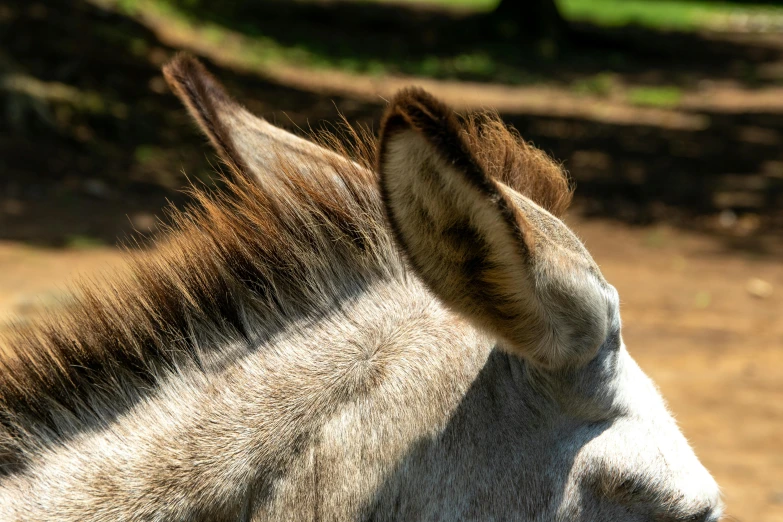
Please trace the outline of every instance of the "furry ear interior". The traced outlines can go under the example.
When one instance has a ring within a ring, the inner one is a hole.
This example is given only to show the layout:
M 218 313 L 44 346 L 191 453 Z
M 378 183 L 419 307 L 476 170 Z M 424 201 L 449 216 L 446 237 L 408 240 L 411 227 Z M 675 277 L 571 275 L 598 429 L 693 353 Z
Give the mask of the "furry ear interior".
M 497 335 L 502 347 L 539 365 L 551 368 L 583 363 L 592 358 L 617 320 L 615 291 L 606 283 L 586 250 L 561 221 L 524 196 L 486 174 L 474 147 L 483 146 L 465 138 L 465 131 L 452 109 L 419 88 L 401 91 L 390 104 L 382 123 L 378 162 L 381 189 L 388 218 L 400 246 L 415 271 L 440 299 L 481 327 Z
M 181 53 L 163 67 L 163 74 L 173 91 L 182 101 L 201 129 L 207 136 L 223 160 L 240 172 L 250 175 L 263 183 L 286 169 L 279 169 L 281 161 L 286 161 L 288 169 L 293 166 L 306 175 L 322 175 L 335 168 L 351 163 L 352 168 L 358 167 L 347 159 L 329 150 L 272 125 L 263 119 L 252 114 L 235 101 L 199 61 L 189 55 Z

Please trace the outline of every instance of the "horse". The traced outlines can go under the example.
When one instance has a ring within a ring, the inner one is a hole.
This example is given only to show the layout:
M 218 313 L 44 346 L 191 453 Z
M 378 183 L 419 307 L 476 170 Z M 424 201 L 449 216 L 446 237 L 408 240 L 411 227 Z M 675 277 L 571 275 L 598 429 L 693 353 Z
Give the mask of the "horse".
M 345 126 L 340 135 L 323 133 L 305 139 L 276 127 L 242 107 L 196 59 L 182 53 L 164 67 L 164 76 L 226 164 L 221 190 L 193 189 L 193 205 L 172 213 L 168 232 L 152 249 L 129 252 L 128 266 L 97 283 L 82 285 L 73 303 L 6 333 L 0 345 L 0 519 L 7 521 L 449 521 L 716 522 L 723 512 L 720 490 L 682 435 L 655 386 L 634 361 L 623 343 L 619 297 L 575 234 L 560 219 L 571 201 L 572 185 L 561 167 L 490 112 L 461 114 L 420 88 L 404 88 L 388 104 L 376 139 L 369 130 Z

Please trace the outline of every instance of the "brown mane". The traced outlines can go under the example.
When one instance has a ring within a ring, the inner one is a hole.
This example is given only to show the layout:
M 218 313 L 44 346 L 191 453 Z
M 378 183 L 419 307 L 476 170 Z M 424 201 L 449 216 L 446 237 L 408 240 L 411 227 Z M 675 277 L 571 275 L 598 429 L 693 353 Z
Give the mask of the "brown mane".
M 515 129 L 507 127 L 496 113 L 489 112 L 468 114 L 462 123 L 465 130 L 464 136 L 478 162 L 491 177 L 504 183 L 527 197 L 557 217 L 563 216 L 572 201 L 573 190 L 566 172 L 544 152 L 524 140 Z
M 184 211 L 171 211 L 169 235 L 151 252 L 131 252 L 127 272 L 97 285 L 83 285 L 74 305 L 27 325 L 13 327 L 0 338 L 0 470 L 8 472 L 25 463 L 25 454 L 38 449 L 44 441 L 63 440 L 93 426 L 105 424 L 146 395 L 163 377 L 185 366 L 207 369 L 219 363 L 227 345 L 237 346 L 238 354 L 254 348 L 297 318 L 329 313 L 375 279 L 399 277 L 405 271 L 385 222 L 374 170 L 376 141 L 369 133 L 348 130 L 350 146 L 341 145 L 347 140 L 332 134 L 319 135 L 319 142 L 358 161 L 356 166 L 331 165 L 341 179 L 305 177 L 300 170 L 280 160 L 281 182 L 270 190 L 241 175 L 232 176 L 223 192 L 192 191 L 196 203 Z M 567 207 L 571 194 L 564 172 L 540 151 L 525 143 L 494 115 L 481 115 L 465 118 L 465 136 L 480 164 L 492 175 L 559 216 Z

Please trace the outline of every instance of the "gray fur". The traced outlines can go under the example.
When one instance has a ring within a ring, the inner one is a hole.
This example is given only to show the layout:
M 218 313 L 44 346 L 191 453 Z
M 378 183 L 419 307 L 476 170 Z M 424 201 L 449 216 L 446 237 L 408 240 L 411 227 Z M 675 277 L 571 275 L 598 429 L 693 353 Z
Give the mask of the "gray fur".
M 105 405 L 103 420 L 64 439 L 39 435 L 27 444 L 26 465 L 0 479 L 0 521 L 273 521 L 424 520 L 635 522 L 717 521 L 722 511 L 719 490 L 682 436 L 654 385 L 631 359 L 622 340 L 618 298 L 582 245 L 559 219 L 504 183 L 494 182 L 525 228 L 523 244 L 493 225 L 503 226 L 493 201 L 482 200 L 484 194 L 466 189 L 438 150 L 404 143 L 379 165 L 400 186 L 416 183 L 420 157 L 444 180 L 431 196 L 429 217 L 437 222 L 450 219 L 457 204 L 495 257 L 509 255 L 491 266 L 511 267 L 513 274 L 436 286 L 415 264 L 407 266 L 391 251 L 387 253 L 390 268 L 371 280 L 346 266 L 341 284 L 316 280 L 302 281 L 315 296 L 320 288 L 336 294 L 322 300 L 333 307 L 285 321 L 285 315 L 259 322 L 248 312 L 246 330 L 264 340 L 251 345 L 213 335 L 193 335 L 211 344 L 205 352 L 218 364 L 196 364 L 186 358 L 158 368 L 155 388 L 118 413 Z M 241 154 L 260 149 L 252 158 L 233 158 L 235 165 L 252 166 L 254 176 L 279 168 L 281 156 L 313 177 L 325 172 L 319 183 L 339 182 L 340 160 L 353 169 L 365 168 L 302 143 L 278 131 L 253 133 L 250 128 L 268 128 L 245 112 L 212 109 L 234 140 L 225 150 Z M 518 327 L 556 329 L 550 336 L 529 341 L 484 318 L 493 303 L 480 303 L 480 291 L 465 284 L 499 284 L 504 295 L 524 294 L 509 301 L 520 314 Z M 410 259 L 406 244 L 414 240 L 432 263 L 458 262 L 471 245 L 440 243 L 439 235 L 409 226 L 406 233 L 421 235 L 399 243 L 404 255 Z M 416 215 L 409 202 L 391 196 L 385 203 L 403 221 Z M 470 294 L 471 306 L 460 306 L 457 296 Z M 264 335 L 261 324 L 275 324 L 274 335 Z

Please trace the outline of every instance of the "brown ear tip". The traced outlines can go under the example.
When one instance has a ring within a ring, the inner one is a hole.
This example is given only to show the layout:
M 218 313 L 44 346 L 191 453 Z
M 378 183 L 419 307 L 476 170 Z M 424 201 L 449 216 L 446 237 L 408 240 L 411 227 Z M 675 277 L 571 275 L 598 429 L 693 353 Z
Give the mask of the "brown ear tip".
M 423 88 L 416 86 L 411 86 L 399 90 L 392 99 L 390 106 L 390 110 L 406 113 L 416 110 L 420 110 L 424 109 L 427 112 L 452 112 L 448 106 Z
M 392 99 L 382 122 L 382 135 L 388 136 L 395 131 L 405 129 L 412 129 L 431 137 L 435 137 L 455 132 L 460 128 L 454 111 L 451 107 L 420 87 L 408 87 L 399 91 Z
M 190 68 L 192 68 L 195 63 L 198 63 L 197 59 L 185 52 L 178 52 L 166 63 L 163 65 L 162 69 L 165 73 L 167 72 L 172 73 Z
M 182 81 L 182 79 L 191 76 L 197 71 L 204 71 L 204 67 L 196 58 L 189 54 L 184 52 L 179 52 L 162 67 L 162 73 L 170 85 Z
M 199 60 L 188 53 L 180 52 L 161 68 L 164 76 L 173 92 L 188 102 L 193 102 L 194 98 L 205 99 L 208 95 L 215 103 L 228 103 L 231 99 L 222 86 Z

